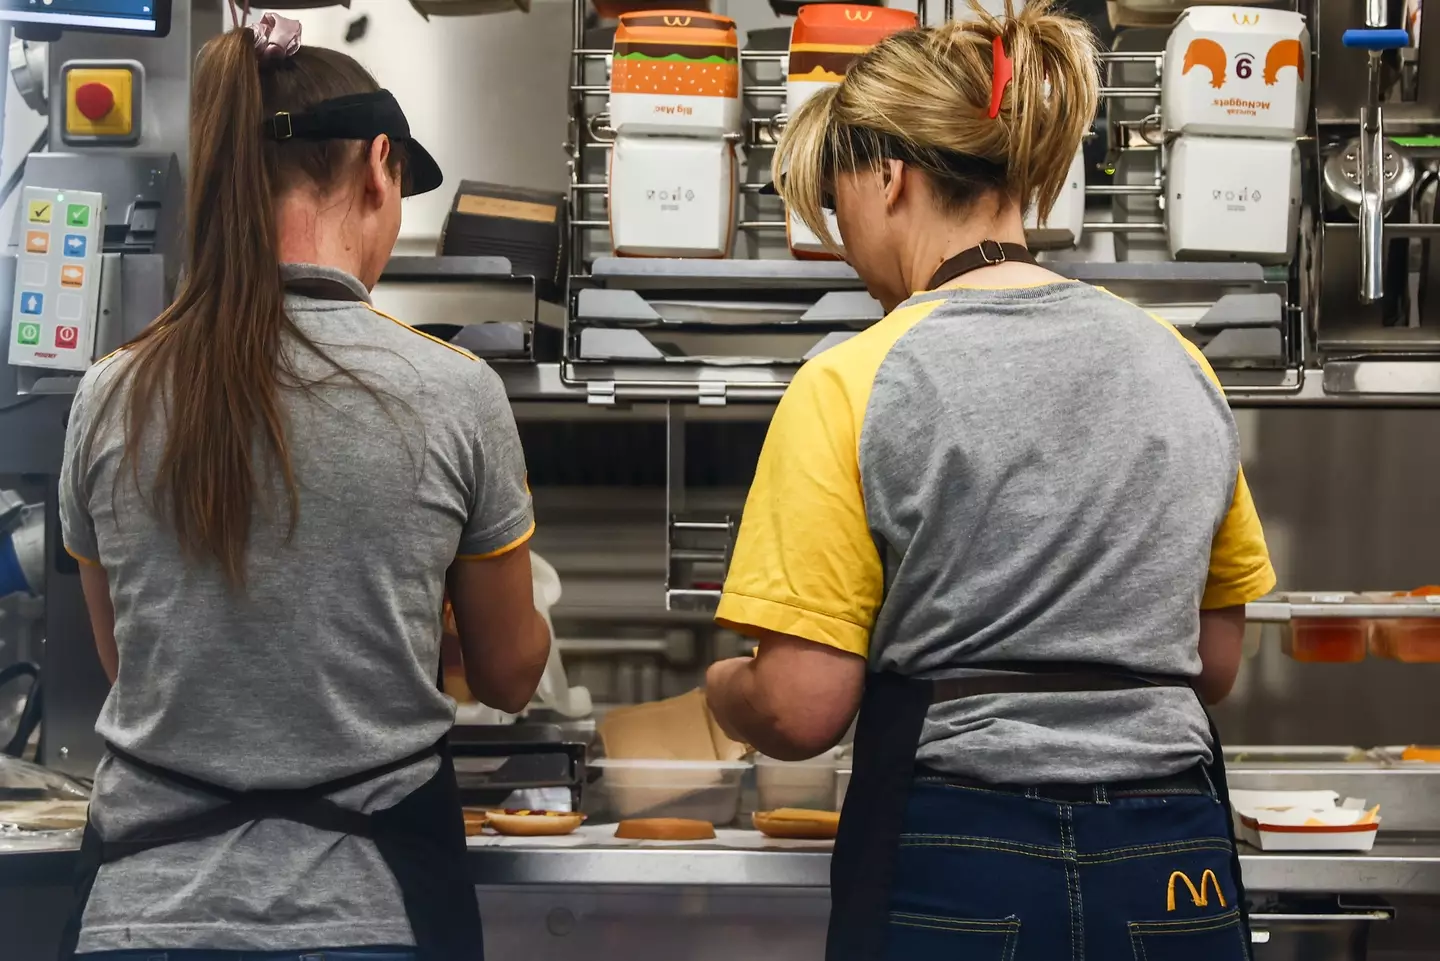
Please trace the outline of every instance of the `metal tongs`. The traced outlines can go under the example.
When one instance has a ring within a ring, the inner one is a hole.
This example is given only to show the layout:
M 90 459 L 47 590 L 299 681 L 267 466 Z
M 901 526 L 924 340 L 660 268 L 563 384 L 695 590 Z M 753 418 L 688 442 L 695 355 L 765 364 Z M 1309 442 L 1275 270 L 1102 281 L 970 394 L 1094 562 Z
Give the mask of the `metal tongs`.
M 1404 48 L 1411 42 L 1408 30 L 1386 28 L 1386 0 L 1366 0 L 1366 28 L 1346 30 L 1341 39 L 1346 47 L 1364 49 L 1369 54 L 1368 102 L 1362 113 L 1359 159 L 1361 196 L 1358 224 L 1361 265 L 1361 301 L 1368 304 L 1380 301 L 1384 295 L 1383 270 L 1385 142 L 1381 102 L 1382 55 L 1385 50 Z

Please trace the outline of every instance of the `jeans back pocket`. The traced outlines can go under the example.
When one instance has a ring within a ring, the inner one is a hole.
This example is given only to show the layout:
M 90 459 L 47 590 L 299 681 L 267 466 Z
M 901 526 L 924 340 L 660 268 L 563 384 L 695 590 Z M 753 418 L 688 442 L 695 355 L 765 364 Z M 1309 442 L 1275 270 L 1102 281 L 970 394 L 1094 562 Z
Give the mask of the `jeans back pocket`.
M 1014 917 L 998 920 L 966 920 L 892 911 L 887 942 L 887 957 L 901 961 L 926 961 L 930 959 L 962 958 L 966 961 L 1013 961 L 1020 928 L 1020 920 Z
M 1135 961 L 1248 961 L 1249 955 L 1245 941 L 1245 930 L 1238 910 L 1233 909 L 1222 914 L 1208 917 L 1155 922 L 1132 922 L 1129 927 Z

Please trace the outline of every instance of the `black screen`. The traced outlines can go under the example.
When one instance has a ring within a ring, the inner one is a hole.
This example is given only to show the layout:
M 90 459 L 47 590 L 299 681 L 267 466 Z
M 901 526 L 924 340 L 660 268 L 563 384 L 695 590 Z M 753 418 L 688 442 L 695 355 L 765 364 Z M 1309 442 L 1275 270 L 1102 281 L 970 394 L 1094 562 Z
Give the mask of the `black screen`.
M 18 23 L 34 23 L 70 30 L 136 33 L 140 35 L 163 36 L 168 32 L 170 0 L 0 0 L 0 19 Z

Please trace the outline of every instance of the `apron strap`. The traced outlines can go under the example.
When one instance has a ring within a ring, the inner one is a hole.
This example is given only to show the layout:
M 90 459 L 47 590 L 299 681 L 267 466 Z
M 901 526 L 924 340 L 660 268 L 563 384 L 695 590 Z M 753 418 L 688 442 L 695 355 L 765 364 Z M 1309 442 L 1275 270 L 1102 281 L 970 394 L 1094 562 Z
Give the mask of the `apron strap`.
M 106 749 L 123 763 L 161 781 L 207 795 L 223 803 L 206 811 L 122 838 L 100 841 L 100 864 L 112 862 L 170 844 L 217 836 L 249 823 L 262 820 L 286 820 L 304 824 L 318 830 L 373 839 L 372 816 L 336 805 L 328 796 L 412 766 L 438 753 L 439 744 L 380 766 L 301 789 L 234 790 L 148 762 L 109 743 Z
M 1038 265 L 1037 261 L 1025 245 L 1010 243 L 1003 243 L 992 240 L 985 240 L 975 246 L 967 249 L 944 261 L 930 279 L 927 290 L 934 290 L 969 272 L 1007 262 L 1014 262 Z

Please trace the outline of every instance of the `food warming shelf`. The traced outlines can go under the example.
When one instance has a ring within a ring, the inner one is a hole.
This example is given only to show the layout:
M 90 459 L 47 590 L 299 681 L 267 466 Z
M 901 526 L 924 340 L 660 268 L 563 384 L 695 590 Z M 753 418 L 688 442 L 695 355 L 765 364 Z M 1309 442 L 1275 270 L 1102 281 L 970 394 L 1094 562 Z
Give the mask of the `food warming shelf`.
M 716 405 L 736 401 L 775 402 L 801 362 L 876 322 L 884 313 L 848 265 L 836 262 L 775 259 L 698 259 L 597 258 L 585 286 L 573 292 L 558 396 L 580 396 L 595 404 L 607 405 L 632 400 L 659 400 Z M 1241 263 L 1059 263 L 1051 265 L 1060 274 L 1101 286 L 1140 305 L 1186 331 L 1209 352 L 1227 387 L 1258 396 L 1292 394 L 1302 387 L 1301 374 L 1278 363 L 1293 333 L 1295 314 L 1286 306 L 1284 278 L 1257 265 Z M 1272 361 L 1255 362 L 1251 348 L 1259 344 Z M 1237 366 L 1235 357 L 1253 357 Z
M 542 282 L 532 276 L 515 274 L 511 262 L 505 257 L 436 256 L 432 257 L 395 257 L 389 261 L 373 294 L 375 306 L 421 331 L 464 348 L 481 357 L 492 360 L 533 361 L 535 333 Z

